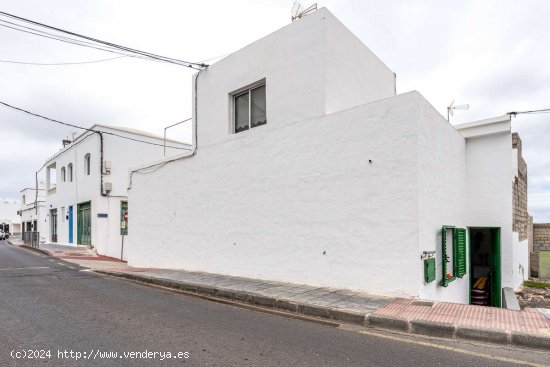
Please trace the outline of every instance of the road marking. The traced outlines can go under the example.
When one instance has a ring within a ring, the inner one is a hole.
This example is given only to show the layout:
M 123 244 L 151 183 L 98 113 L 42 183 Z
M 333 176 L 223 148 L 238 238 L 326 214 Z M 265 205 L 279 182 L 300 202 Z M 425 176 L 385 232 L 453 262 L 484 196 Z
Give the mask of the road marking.
M 540 364 L 526 361 L 518 360 L 512 358 L 502 357 L 471 351 L 464 349 L 457 348 L 424 341 L 414 340 L 397 336 L 381 334 L 363 330 L 351 330 L 363 334 L 380 338 L 388 339 L 401 342 L 439 349 L 465 354 L 472 356 L 504 362 L 517 364 L 535 367 L 546 367 L 549 365 Z M 344 327 L 343 329 L 348 329 Z
M 91 269 L 82 269 L 80 270 L 78 271 L 80 272 L 91 272 Z
M 66 264 L 59 262 L 57 262 L 57 264 L 63 266 L 68 266 Z
M 27 270 L 44 269 L 48 269 L 51 267 L 24 267 L 20 268 L 6 268 L 0 269 L 0 271 L 6 271 L 23 270 Z

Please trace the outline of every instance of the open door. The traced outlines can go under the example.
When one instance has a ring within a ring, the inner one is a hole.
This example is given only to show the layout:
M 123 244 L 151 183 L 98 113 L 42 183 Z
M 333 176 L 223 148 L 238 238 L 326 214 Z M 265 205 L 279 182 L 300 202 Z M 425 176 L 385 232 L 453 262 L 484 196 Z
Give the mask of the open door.
M 470 304 L 498 307 L 501 307 L 501 273 L 500 228 L 479 227 L 479 228 L 469 228 L 470 238 Z

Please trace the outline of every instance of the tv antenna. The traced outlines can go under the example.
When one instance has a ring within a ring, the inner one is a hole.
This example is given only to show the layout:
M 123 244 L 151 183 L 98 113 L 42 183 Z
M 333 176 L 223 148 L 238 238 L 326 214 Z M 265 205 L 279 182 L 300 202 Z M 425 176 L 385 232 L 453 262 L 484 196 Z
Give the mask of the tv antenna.
M 302 5 L 299 1 L 294 1 L 294 3 L 291 12 L 291 20 L 293 21 L 297 19 L 300 19 L 308 14 L 317 10 L 317 3 L 314 4 L 304 9 Z
M 447 108 L 447 120 L 450 121 L 450 116 L 453 116 L 454 114 L 453 110 L 468 110 L 469 108 L 469 104 L 466 104 L 454 106 L 454 104 L 455 100 L 453 99 L 449 106 Z

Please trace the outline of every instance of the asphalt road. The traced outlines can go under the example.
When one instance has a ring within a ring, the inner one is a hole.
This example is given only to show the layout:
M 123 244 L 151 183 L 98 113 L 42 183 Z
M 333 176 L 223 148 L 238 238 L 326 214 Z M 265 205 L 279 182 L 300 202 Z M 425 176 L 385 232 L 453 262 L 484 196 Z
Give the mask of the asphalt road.
M 129 282 L 100 276 L 73 265 L 12 246 L 0 241 L 0 366 L 229 366 L 494 366 L 531 365 L 550 363 L 550 355 L 536 352 L 411 337 L 350 327 L 334 327 L 245 309 Z M 170 352 L 173 357 L 162 360 L 161 354 L 151 355 L 144 352 Z M 117 352 L 116 358 L 104 358 L 104 352 Z M 139 352 L 141 358 L 131 358 L 130 352 Z M 38 359 L 21 358 L 25 353 Z

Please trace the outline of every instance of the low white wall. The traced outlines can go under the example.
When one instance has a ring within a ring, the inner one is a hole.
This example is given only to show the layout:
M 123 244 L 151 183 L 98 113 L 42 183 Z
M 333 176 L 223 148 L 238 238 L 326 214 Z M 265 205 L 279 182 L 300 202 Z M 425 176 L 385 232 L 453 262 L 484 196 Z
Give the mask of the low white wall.
M 418 296 L 418 226 L 417 149 L 418 93 L 413 92 L 319 118 L 276 126 L 268 124 L 239 134 L 227 135 L 225 142 L 200 148 L 194 158 L 179 160 L 146 174 L 135 173 L 129 195 L 131 225 L 127 251 L 129 264 L 133 266 L 176 268 L 359 290 L 388 295 Z
M 524 280 L 528 280 L 529 276 L 529 247 L 528 240 L 519 241 L 519 235 L 517 232 L 513 232 L 513 280 L 512 287 L 515 291 L 521 286 Z

